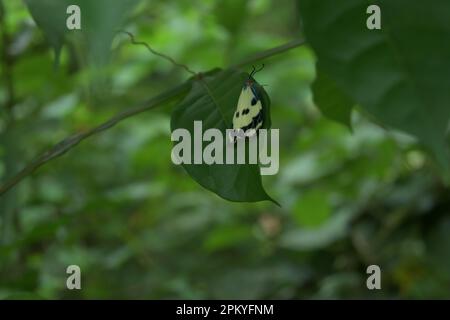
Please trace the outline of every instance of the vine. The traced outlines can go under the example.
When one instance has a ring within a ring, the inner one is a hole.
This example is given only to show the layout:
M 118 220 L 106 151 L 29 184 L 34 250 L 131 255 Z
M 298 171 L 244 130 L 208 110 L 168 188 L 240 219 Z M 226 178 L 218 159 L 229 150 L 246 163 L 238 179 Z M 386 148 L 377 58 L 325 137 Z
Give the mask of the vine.
M 155 108 L 175 99 L 180 97 L 188 92 L 191 87 L 191 82 L 197 79 L 200 74 L 193 71 L 185 65 L 179 63 L 167 55 L 157 52 L 144 42 L 136 41 L 132 33 L 120 30 L 125 33 L 130 37 L 132 44 L 145 46 L 150 52 L 163 58 L 169 61 L 174 65 L 182 68 L 191 74 L 195 76 L 183 83 L 156 96 L 144 103 L 136 107 L 120 112 L 105 122 L 93 128 L 80 133 L 74 134 L 64 139 L 42 154 L 38 156 L 16 174 L 12 176 L 0 185 L 0 197 L 9 191 L 20 182 L 39 168 L 50 161 L 61 156 L 87 138 L 111 128 L 121 121 L 144 112 Z M 240 68 L 244 66 L 276 55 L 300 46 L 304 44 L 304 40 L 297 39 L 283 45 L 272 48 L 258 53 L 245 59 L 238 63 L 228 68 Z M 211 71 L 204 74 L 215 72 Z

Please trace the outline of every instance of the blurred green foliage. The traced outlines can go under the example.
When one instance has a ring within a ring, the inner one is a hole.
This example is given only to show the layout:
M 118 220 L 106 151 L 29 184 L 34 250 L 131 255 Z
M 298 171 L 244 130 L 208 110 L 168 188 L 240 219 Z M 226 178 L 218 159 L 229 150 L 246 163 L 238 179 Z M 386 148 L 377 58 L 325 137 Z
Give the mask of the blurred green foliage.
M 90 138 L 62 157 L 45 166 L 0 198 L 0 298 L 255 298 L 449 298 L 450 276 L 450 192 L 441 182 L 441 173 L 412 138 L 374 125 L 357 107 L 352 114 L 353 133 L 346 127 L 323 117 L 314 105 L 311 88 L 315 75 L 315 55 L 307 45 L 266 60 L 266 68 L 257 75 L 271 97 L 272 127 L 280 129 L 280 171 L 278 175 L 262 177 L 266 190 L 282 204 L 281 208 L 267 202 L 249 204 L 228 202 L 205 190 L 190 178 L 183 169 L 171 163 L 170 118 L 172 104 L 132 117 L 100 135 Z M 105 71 L 109 77 L 108 89 L 96 96 L 90 88 L 91 71 L 81 63 L 75 48 L 69 45 L 62 47 L 59 69 L 54 68 L 54 54 L 40 29 L 36 27 L 24 3 L 17 1 L 2 1 L 5 7 L 0 32 L 9 36 L 1 40 L 2 72 L 0 87 L 0 174 L 2 180 L 16 173 L 36 155 L 70 134 L 91 128 L 118 112 L 133 106 L 187 79 L 189 75 L 139 46 L 131 45 L 126 35 L 115 35 L 112 44 L 111 63 Z M 138 1 L 125 25 L 138 38 L 195 70 L 202 71 L 235 63 L 247 55 L 285 43 L 301 35 L 297 3 L 289 0 L 213 1 L 154 1 Z M 382 269 L 382 291 L 369 291 L 366 287 L 366 266 L 377 263 Z M 78 264 L 82 271 L 82 291 L 66 290 L 66 266 Z

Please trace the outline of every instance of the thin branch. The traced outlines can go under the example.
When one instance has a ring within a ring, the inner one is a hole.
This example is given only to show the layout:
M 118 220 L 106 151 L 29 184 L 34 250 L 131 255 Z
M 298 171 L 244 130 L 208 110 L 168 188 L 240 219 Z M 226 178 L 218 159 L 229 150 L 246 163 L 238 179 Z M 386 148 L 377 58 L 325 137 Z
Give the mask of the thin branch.
M 123 30 L 118 31 L 127 34 L 130 38 L 132 44 L 145 46 L 150 52 L 167 60 L 174 65 L 178 67 L 180 67 L 184 69 L 192 75 L 196 75 L 197 73 L 190 69 L 187 65 L 176 62 L 173 58 L 157 51 L 153 49 L 145 42 L 140 41 L 136 41 L 134 35 L 130 32 Z
M 264 59 L 274 56 L 305 44 L 305 41 L 302 39 L 297 39 L 283 45 L 272 48 L 258 53 L 245 59 L 242 61 L 236 64 L 231 66 L 230 68 L 241 68 L 245 66 Z
M 84 140 L 93 135 L 106 130 L 114 126 L 119 122 L 134 115 L 144 112 L 169 101 L 188 91 L 191 83 L 187 82 L 152 98 L 146 105 L 126 110 L 116 115 L 109 120 L 96 127 L 84 132 L 75 134 L 64 139 L 55 145 L 50 149 L 35 159 L 12 178 L 0 186 L 0 195 L 2 195 L 9 190 L 26 177 L 31 174 L 40 167 L 51 160 L 61 156 Z
M 163 93 L 158 95 L 150 100 L 142 106 L 123 111 L 102 124 L 96 127 L 84 132 L 72 135 L 58 143 L 46 152 L 36 158 L 23 169 L 0 186 L 0 197 L 37 169 L 51 160 L 61 156 L 87 138 L 108 129 L 112 127 L 121 121 L 130 117 L 155 108 L 188 92 L 192 81 L 200 78 L 197 75 L 184 83 Z M 231 67 L 238 68 L 275 55 L 300 46 L 305 42 L 297 40 L 284 45 L 267 50 L 242 61 L 242 62 Z M 204 75 L 215 72 L 211 71 L 202 75 Z

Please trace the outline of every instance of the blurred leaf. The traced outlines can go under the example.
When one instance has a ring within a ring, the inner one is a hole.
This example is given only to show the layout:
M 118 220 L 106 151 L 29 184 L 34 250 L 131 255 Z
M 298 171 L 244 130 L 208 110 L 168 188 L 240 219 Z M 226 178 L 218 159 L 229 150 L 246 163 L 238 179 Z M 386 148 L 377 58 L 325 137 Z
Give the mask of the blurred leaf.
M 45 34 L 50 44 L 55 51 L 56 61 L 58 61 L 61 49 L 68 35 L 74 34 L 78 36 L 75 40 L 77 48 L 81 50 L 82 58 L 95 65 L 104 65 L 108 61 L 112 40 L 124 22 L 127 15 L 137 2 L 137 0 L 97 0 L 93 1 L 89 0 L 25 0 L 30 12 L 37 24 Z M 68 5 L 79 5 L 81 13 L 81 30 L 68 30 L 66 26 L 66 19 L 70 16 L 66 12 Z
M 223 156 L 225 161 L 227 139 L 226 130 L 232 128 L 232 119 L 244 81 L 248 78 L 248 74 L 235 71 L 227 70 L 213 76 L 194 82 L 191 92 L 173 111 L 171 122 L 171 130 L 182 128 L 187 129 L 191 135 L 191 160 L 194 161 L 194 121 L 202 121 L 203 132 L 211 128 L 218 128 L 223 133 Z M 246 202 L 253 202 L 265 200 L 273 201 L 263 188 L 258 164 L 203 164 L 182 164 L 185 169 L 194 180 L 207 189 L 212 191 L 223 198 L 231 201 Z M 260 87 L 263 93 L 265 112 L 264 127 L 268 128 L 270 124 L 270 112 L 269 108 L 270 100 L 262 87 Z
M 362 274 L 347 272 L 341 272 L 328 276 L 321 280 L 320 291 L 316 294 L 315 299 L 332 299 L 337 296 L 341 296 L 343 292 L 348 294 L 346 295 L 351 295 L 351 292 L 354 292 L 356 288 L 360 287 L 365 281 Z
M 445 141 L 445 136 L 450 116 L 450 92 L 448 88 L 450 73 L 450 51 L 448 15 L 450 11 L 450 2 L 446 0 L 435 0 L 431 6 L 425 6 L 421 3 L 405 0 L 391 1 L 385 0 L 376 2 L 381 7 L 382 30 L 369 30 L 366 26 L 366 20 L 369 16 L 366 12 L 368 2 L 363 0 L 350 0 L 338 5 L 332 0 L 320 1 L 304 0 L 298 1 L 306 36 L 310 44 L 316 53 L 322 70 L 328 74 L 345 93 L 373 115 L 384 125 L 399 129 L 417 137 L 433 154 L 441 166 L 450 174 L 450 165 L 448 147 Z
M 317 76 L 315 81 L 312 86 L 315 103 L 325 117 L 343 124 L 344 125 L 351 129 L 351 116 L 352 108 L 354 104 L 351 98 L 338 88 L 333 80 L 329 78 L 327 74 L 321 70 L 319 66 L 317 66 Z
M 217 228 L 211 232 L 207 238 L 204 243 L 204 248 L 209 251 L 215 251 L 232 247 L 251 238 L 252 234 L 251 226 L 246 225 L 233 225 L 229 226 L 225 226 Z
M 294 217 L 299 224 L 305 227 L 315 227 L 319 226 L 328 219 L 331 212 L 331 208 L 329 203 L 327 194 L 318 190 L 311 190 L 306 193 L 298 199 L 294 206 L 293 211 Z
M 450 226 L 450 218 L 445 216 L 438 221 L 438 222 L 434 224 L 432 229 L 427 236 L 427 243 L 429 247 L 429 263 L 437 270 L 438 270 L 441 276 L 445 276 L 447 282 L 450 283 L 450 276 L 448 272 L 450 268 L 450 232 L 449 234 Z
M 311 250 L 323 248 L 329 245 L 335 241 L 345 236 L 347 232 L 349 223 L 353 215 L 353 211 L 342 211 L 333 215 L 328 221 L 318 228 L 310 230 L 306 229 L 300 229 L 302 230 L 295 229 L 285 232 L 280 239 L 280 245 L 283 247 L 298 250 Z
M 55 52 L 55 60 L 57 65 L 59 60 L 60 52 L 64 42 L 65 34 L 67 30 L 66 25 L 66 17 L 67 19 L 66 9 L 69 4 L 68 1 L 62 0 L 25 0 L 25 1 L 32 16 L 36 23 L 43 31 L 49 43 L 53 48 Z
M 215 276 L 212 288 L 213 292 L 212 298 L 217 299 L 264 299 L 273 298 L 273 294 L 266 294 L 269 292 L 276 292 L 280 291 L 279 289 L 292 283 L 296 285 L 303 284 L 307 279 L 309 275 L 308 271 L 301 266 L 297 265 L 292 267 L 282 263 L 275 264 L 266 262 L 248 267 L 240 265 L 236 267 L 228 266 L 227 271 L 219 277 Z M 238 284 L 240 290 L 236 290 Z

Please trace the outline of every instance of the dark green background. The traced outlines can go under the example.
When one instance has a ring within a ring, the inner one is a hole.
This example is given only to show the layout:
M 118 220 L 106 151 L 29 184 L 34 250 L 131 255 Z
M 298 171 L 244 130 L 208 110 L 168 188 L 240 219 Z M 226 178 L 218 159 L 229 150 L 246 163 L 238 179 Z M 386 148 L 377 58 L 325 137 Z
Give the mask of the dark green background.
M 450 298 L 450 192 L 443 182 L 446 150 L 439 149 L 443 142 L 424 147 L 411 137 L 394 130 L 386 130 L 385 115 L 376 105 L 358 105 L 375 94 L 394 64 L 381 70 L 371 59 L 388 52 L 382 50 L 350 65 L 333 65 L 333 59 L 348 59 L 353 44 L 345 38 L 346 18 L 356 14 L 365 26 L 366 11 L 349 10 L 335 0 L 336 11 L 325 5 L 328 1 L 253 0 L 249 1 L 136 1 L 122 26 L 159 51 L 199 72 L 236 64 L 247 56 L 301 38 L 304 25 L 309 44 L 265 60 L 266 68 L 255 76 L 271 97 L 272 127 L 280 129 L 280 171 L 276 176 L 262 177 L 265 190 L 281 204 L 281 208 L 267 201 L 250 204 L 228 202 L 198 185 L 181 167 L 171 164 L 170 117 L 176 101 L 132 117 L 100 135 L 91 137 L 60 158 L 50 162 L 0 198 L 0 298 L 223 298 Z M 124 9 L 110 4 L 81 14 L 94 25 L 104 21 L 103 28 L 90 29 L 92 43 L 73 36 L 82 46 L 63 45 L 58 69 L 55 65 L 54 53 L 22 0 L 3 1 L 0 30 L 2 54 L 0 88 L 0 175 L 2 181 L 19 171 L 35 156 L 74 132 L 81 132 L 186 80 L 190 75 L 140 46 L 131 45 L 126 35 L 114 35 L 116 15 Z M 413 67 L 412 80 L 426 73 L 429 77 L 419 89 L 441 113 L 435 113 L 419 104 L 421 114 L 433 114 L 441 118 L 435 133 L 432 126 L 420 127 L 420 117 L 412 116 L 418 124 L 407 123 L 423 137 L 443 136 L 441 128 L 447 114 L 448 78 L 431 70 L 446 70 L 434 45 L 448 29 L 443 18 L 448 7 L 442 7 L 435 17 L 416 19 L 419 29 L 429 33 L 414 33 L 420 51 L 408 50 L 405 59 Z M 312 101 L 341 104 L 351 101 L 336 88 L 355 99 L 351 129 L 324 117 Z M 407 14 L 397 17 L 388 15 L 395 38 L 400 40 L 400 49 L 409 47 L 403 26 L 412 25 Z M 366 266 L 377 263 L 382 269 L 382 291 L 369 291 L 366 287 Z M 82 291 L 70 291 L 65 288 L 67 265 L 78 264 L 82 271 Z M 311 87 L 316 75 L 316 57 L 325 79 L 337 82 L 326 87 L 331 94 L 313 96 Z M 328 17 L 326 25 L 340 41 L 340 48 L 327 39 L 328 32 L 321 33 L 320 17 Z M 395 118 L 412 105 L 398 98 L 393 105 Z M 364 87 L 364 75 L 374 75 L 382 82 Z M 359 91 L 351 90 L 353 79 L 347 70 L 358 72 Z M 101 31 L 101 40 L 113 38 L 111 55 L 107 57 L 110 43 L 95 40 L 96 30 Z M 61 40 L 55 32 L 52 44 L 58 47 Z M 387 14 L 402 11 L 394 5 Z M 250 72 L 252 66 L 244 66 L 241 71 Z M 431 69 L 423 73 L 422 62 Z M 424 152 L 432 149 L 432 157 Z

